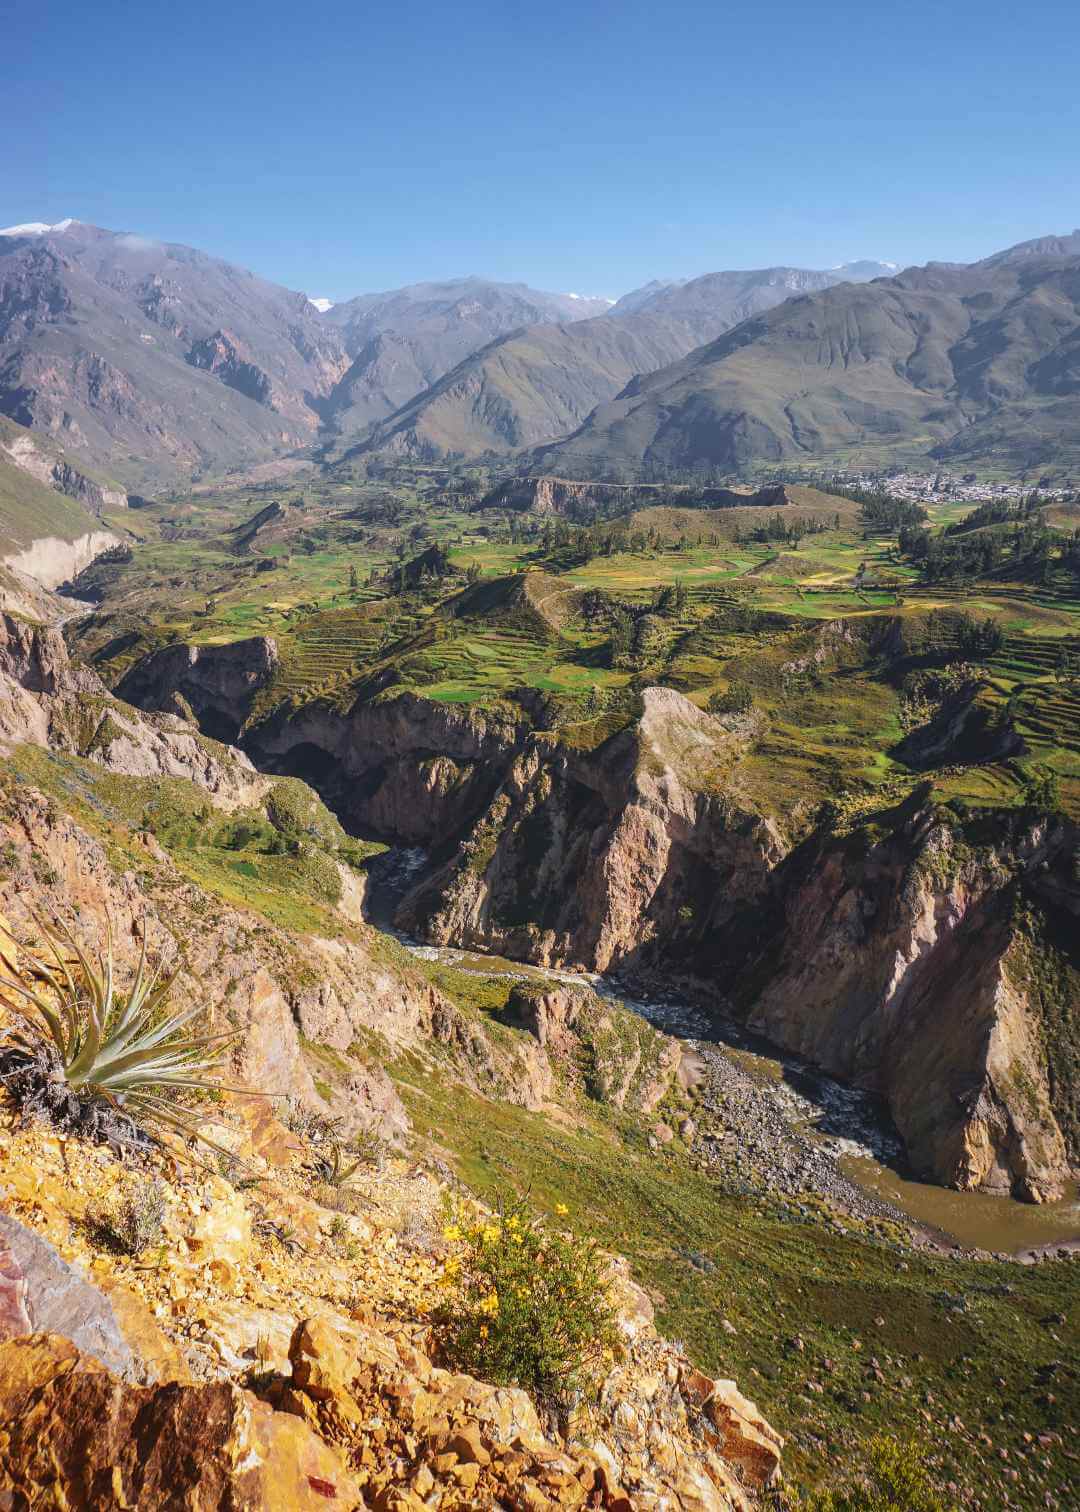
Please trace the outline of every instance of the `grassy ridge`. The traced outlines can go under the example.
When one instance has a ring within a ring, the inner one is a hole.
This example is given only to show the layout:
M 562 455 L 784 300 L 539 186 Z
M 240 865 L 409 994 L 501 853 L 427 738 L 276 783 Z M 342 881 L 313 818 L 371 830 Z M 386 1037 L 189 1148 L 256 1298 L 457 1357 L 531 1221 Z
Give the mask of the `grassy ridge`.
M 889 1241 L 821 1220 L 793 1222 L 751 1200 L 724 1194 L 691 1163 L 677 1143 L 651 1153 L 640 1121 L 582 1104 L 570 1120 L 491 1102 L 447 1085 L 436 1066 L 409 1057 L 392 1069 L 419 1134 L 453 1159 L 464 1181 L 483 1194 L 512 1185 L 548 1212 L 564 1201 L 573 1225 L 626 1257 L 657 1306 L 659 1327 L 711 1373 L 734 1377 L 787 1437 L 786 1474 L 805 1485 L 843 1483 L 844 1467 L 860 1461 L 869 1438 L 881 1429 L 917 1444 L 943 1487 L 952 1482 L 983 1509 L 1041 1505 L 1047 1488 L 1068 1506 L 1074 1441 L 1067 1431 L 1080 1405 L 1075 1356 L 1080 1343 L 1080 1264 L 1068 1263 L 1032 1268 L 903 1255 Z M 1039 1447 L 1036 1435 L 1065 1429 L 1065 1441 Z M 1015 1485 L 1003 1477 L 1010 1467 L 1020 1474 Z M 1066 1325 L 1045 1322 L 1064 1312 Z M 1007 1402 L 998 1381 L 1009 1381 Z

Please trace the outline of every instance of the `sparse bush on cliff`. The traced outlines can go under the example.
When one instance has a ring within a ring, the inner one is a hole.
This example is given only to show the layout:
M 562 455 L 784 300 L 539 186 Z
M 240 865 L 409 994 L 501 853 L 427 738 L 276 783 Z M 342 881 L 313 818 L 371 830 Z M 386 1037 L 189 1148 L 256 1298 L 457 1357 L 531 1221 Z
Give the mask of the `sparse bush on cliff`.
M 457 1367 L 497 1384 L 516 1384 L 549 1401 L 558 1402 L 588 1383 L 614 1339 L 614 1314 L 607 1295 L 603 1259 L 595 1243 L 548 1228 L 520 1199 L 501 1202 L 495 1214 L 479 1214 L 460 1204 L 442 1231 L 450 1249 L 445 1265 L 446 1300 L 436 1319 L 446 1357 Z
M 934 1489 L 917 1446 L 910 1441 L 902 1443 L 887 1435 L 876 1435 L 869 1443 L 866 1464 L 862 1472 L 853 1477 L 851 1484 L 842 1489 L 815 1493 L 795 1501 L 795 1512 L 947 1512 L 946 1505 Z
M 100 1246 L 135 1258 L 164 1242 L 165 1197 L 161 1182 L 155 1178 L 134 1178 L 112 1192 L 106 1200 L 88 1209 L 86 1221 L 91 1237 Z
M 202 1010 L 201 1002 L 179 1013 L 166 1013 L 166 1002 L 177 973 L 163 976 L 161 964 L 149 971 L 144 927 L 139 964 L 127 994 L 117 991 L 111 928 L 105 955 L 92 958 L 60 920 L 55 928 L 69 948 L 40 922 L 37 927 L 56 965 L 29 951 L 25 976 L 36 983 L 33 987 L 11 980 L 0 983 L 0 1000 L 22 1020 L 0 1034 L 0 1075 L 23 1115 L 43 1118 L 57 1127 L 121 1147 L 146 1143 L 151 1135 L 174 1131 L 188 1138 L 199 1138 L 199 1124 L 177 1095 L 193 1090 L 214 1090 L 217 1084 L 205 1074 L 218 1069 L 223 1042 L 235 1037 L 232 1033 L 189 1036 L 182 1031 Z

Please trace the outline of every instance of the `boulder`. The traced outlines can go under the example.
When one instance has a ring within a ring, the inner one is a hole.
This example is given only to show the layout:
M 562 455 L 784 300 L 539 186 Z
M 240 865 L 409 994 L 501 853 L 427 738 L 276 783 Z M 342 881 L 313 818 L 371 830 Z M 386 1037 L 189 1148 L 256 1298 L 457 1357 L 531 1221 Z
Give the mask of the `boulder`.
M 72 1341 L 75 1346 L 124 1378 L 133 1379 L 139 1372 L 133 1352 L 125 1340 L 110 1301 L 66 1262 L 49 1242 L 11 1217 L 0 1214 L 0 1341 L 41 1332 L 57 1333 Z
M 365 1505 L 362 1494 L 335 1451 L 294 1415 L 279 1413 L 231 1383 L 139 1387 L 126 1384 L 66 1339 L 50 1334 L 0 1344 L 0 1487 L 6 1488 L 13 1506 L 91 1507 L 99 1512 L 193 1512 L 197 1508 L 229 1508 L 234 1512 L 350 1512 Z

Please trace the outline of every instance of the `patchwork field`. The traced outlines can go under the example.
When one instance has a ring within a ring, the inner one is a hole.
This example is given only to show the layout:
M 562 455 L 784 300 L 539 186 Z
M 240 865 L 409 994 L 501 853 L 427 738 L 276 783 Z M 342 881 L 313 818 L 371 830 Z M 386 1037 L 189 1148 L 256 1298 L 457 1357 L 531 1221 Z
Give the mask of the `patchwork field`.
M 607 738 L 643 683 L 671 684 L 703 707 L 737 682 L 750 688 L 758 733 L 736 776 L 746 796 L 796 818 L 823 799 L 914 776 L 892 753 L 905 734 L 905 669 L 873 653 L 845 666 L 819 655 L 815 635 L 836 620 L 869 625 L 884 616 L 921 625 L 959 615 L 1000 626 L 1002 642 L 975 667 L 991 717 L 1011 719 L 1023 748 L 997 763 L 945 762 L 938 778 L 947 794 L 976 802 L 1024 802 L 1035 777 L 1053 781 L 1068 808 L 1080 808 L 1079 687 L 1070 659 L 1080 644 L 1080 600 L 1075 579 L 1059 568 L 1045 581 L 932 582 L 899 549 L 896 533 L 864 527 L 858 503 L 809 488 L 792 488 L 782 521 L 775 509 L 653 507 L 584 528 L 555 519 L 474 510 L 456 482 L 413 468 L 390 481 L 328 481 L 320 474 L 165 501 L 132 513 L 132 561 L 92 567 L 78 587 L 100 601 L 96 614 L 72 626 L 72 642 L 113 682 L 145 651 L 173 639 L 220 644 L 257 635 L 271 636 L 279 652 L 278 672 L 253 703 L 248 722 L 319 697 L 338 706 L 409 687 L 438 702 L 461 703 L 542 694 L 548 716 L 573 741 Z M 964 518 L 961 505 L 929 503 L 927 528 L 936 533 Z M 621 616 L 634 645 L 615 650 L 612 629 Z

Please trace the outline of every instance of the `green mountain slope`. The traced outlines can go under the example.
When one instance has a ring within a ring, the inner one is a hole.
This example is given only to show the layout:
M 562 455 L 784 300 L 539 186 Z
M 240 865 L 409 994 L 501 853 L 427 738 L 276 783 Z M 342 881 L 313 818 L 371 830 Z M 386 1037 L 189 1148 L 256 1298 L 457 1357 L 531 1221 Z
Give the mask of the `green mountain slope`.
M 64 541 L 73 541 L 102 528 L 101 521 L 77 498 L 69 496 L 43 479 L 58 464 L 79 476 L 58 450 L 50 446 L 49 442 L 0 416 L 0 556 L 10 555 L 26 548 L 37 538 L 54 537 Z M 33 457 L 37 472 L 27 470 L 26 461 Z
M 680 468 L 704 464 L 735 470 L 760 462 L 797 462 L 869 452 L 881 456 L 902 448 L 926 455 L 1043 466 L 1080 462 L 1080 233 L 1020 247 L 968 267 L 936 264 L 868 284 L 846 284 L 790 301 L 748 321 L 668 368 L 631 382 L 617 398 L 601 406 L 572 437 L 541 449 L 530 466 L 572 477 L 633 473 L 647 464 Z M 1020 457 L 1002 455 L 1019 441 Z

